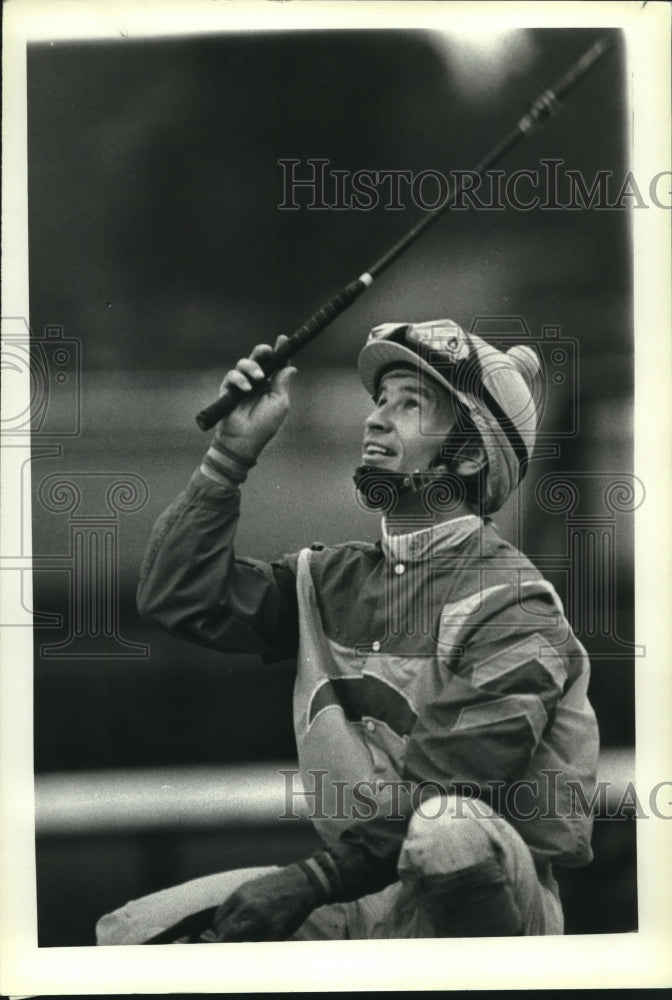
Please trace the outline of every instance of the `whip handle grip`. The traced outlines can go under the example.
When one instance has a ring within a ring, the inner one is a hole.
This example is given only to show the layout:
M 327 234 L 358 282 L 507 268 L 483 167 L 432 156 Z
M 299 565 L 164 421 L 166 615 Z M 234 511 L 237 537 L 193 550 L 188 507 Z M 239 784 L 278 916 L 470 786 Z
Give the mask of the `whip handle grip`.
M 246 392 L 233 385 L 228 385 L 220 397 L 197 414 L 196 423 L 203 432 L 212 428 L 222 419 L 232 413 L 241 401 L 262 393 L 268 390 L 268 381 L 266 380 L 250 392 Z M 270 357 L 257 361 L 268 379 L 284 365 L 293 352 L 287 350 L 288 345 L 284 345 L 284 349 L 279 347 Z

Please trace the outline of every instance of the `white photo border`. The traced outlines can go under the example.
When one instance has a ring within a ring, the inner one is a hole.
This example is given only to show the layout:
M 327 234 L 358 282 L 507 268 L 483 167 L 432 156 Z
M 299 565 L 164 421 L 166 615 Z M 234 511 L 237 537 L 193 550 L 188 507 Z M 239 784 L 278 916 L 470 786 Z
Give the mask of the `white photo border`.
M 435 990 L 489 988 L 659 987 L 672 984 L 669 944 L 672 921 L 671 874 L 672 822 L 652 818 L 638 825 L 639 930 L 631 934 L 495 940 L 465 939 L 453 946 L 444 941 L 377 941 L 226 945 L 197 950 L 186 946 L 105 948 L 38 948 L 35 885 L 32 731 L 32 629 L 16 627 L 2 633 L 0 780 L 3 804 L 0 819 L 2 906 L 0 913 L 0 990 L 4 995 L 205 992 L 379 990 Z M 436 27 L 448 12 L 475 26 L 483 18 L 506 27 L 613 27 L 624 31 L 633 101 L 632 151 L 635 176 L 670 169 L 670 7 L 662 3 L 368 3 L 213 3 L 209 0 L 116 1 L 9 0 L 4 9 L 3 94 L 2 316 L 29 316 L 26 152 L 26 46 L 32 40 L 190 34 L 246 28 L 292 30 L 329 27 Z M 670 477 L 670 212 L 651 210 L 635 217 L 635 472 L 646 484 L 647 500 L 636 516 L 636 636 L 651 652 L 636 664 L 637 782 L 647 788 L 672 777 L 672 686 L 668 664 L 670 590 L 669 545 Z M 11 528 L 11 509 L 2 508 L 3 541 Z

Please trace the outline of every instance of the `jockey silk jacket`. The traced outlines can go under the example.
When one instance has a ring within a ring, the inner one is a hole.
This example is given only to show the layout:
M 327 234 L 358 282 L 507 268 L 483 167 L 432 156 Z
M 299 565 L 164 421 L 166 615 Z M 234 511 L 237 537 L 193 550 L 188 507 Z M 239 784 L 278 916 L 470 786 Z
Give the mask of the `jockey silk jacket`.
M 257 653 L 266 662 L 295 659 L 294 723 L 302 781 L 312 800 L 312 821 L 323 840 L 347 866 L 348 853 L 364 851 L 392 874 L 414 806 L 427 793 L 460 793 L 485 800 L 515 827 L 529 848 L 541 878 L 555 865 L 580 866 L 591 861 L 591 818 L 582 807 L 595 790 L 598 750 L 597 722 L 587 696 L 589 665 L 587 655 L 569 626 L 557 593 L 527 558 L 498 535 L 491 522 L 473 515 L 397 535 L 384 528 L 378 544 L 350 542 L 332 547 L 317 544 L 269 563 L 236 556 L 234 545 L 241 491 L 216 484 L 197 471 L 188 486 L 156 522 L 141 573 L 138 594 L 140 612 L 177 636 L 223 652 Z

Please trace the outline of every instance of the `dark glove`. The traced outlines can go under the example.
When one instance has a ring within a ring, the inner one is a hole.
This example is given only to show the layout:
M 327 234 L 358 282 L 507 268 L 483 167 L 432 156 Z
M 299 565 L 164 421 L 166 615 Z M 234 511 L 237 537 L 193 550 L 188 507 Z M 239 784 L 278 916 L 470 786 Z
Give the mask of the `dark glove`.
M 277 871 L 246 882 L 237 890 L 216 910 L 211 931 L 205 933 L 201 940 L 214 942 L 271 941 L 285 940 L 298 929 L 312 911 L 326 900 L 297 864 L 292 864 Z

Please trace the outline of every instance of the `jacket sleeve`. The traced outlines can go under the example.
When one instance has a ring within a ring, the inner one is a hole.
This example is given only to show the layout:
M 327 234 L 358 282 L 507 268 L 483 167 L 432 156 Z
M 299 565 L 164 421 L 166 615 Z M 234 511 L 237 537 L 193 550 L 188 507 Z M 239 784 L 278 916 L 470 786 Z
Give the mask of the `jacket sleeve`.
M 298 639 L 298 616 L 295 580 L 295 559 L 289 557 L 270 563 L 235 557 L 234 540 L 240 512 L 240 490 L 234 486 L 228 487 L 213 483 L 197 470 L 187 487 L 158 519 L 152 531 L 139 578 L 137 604 L 140 615 L 155 622 L 174 635 L 224 652 L 258 653 L 268 663 L 295 656 Z

